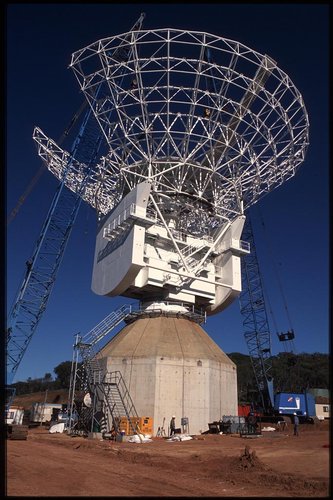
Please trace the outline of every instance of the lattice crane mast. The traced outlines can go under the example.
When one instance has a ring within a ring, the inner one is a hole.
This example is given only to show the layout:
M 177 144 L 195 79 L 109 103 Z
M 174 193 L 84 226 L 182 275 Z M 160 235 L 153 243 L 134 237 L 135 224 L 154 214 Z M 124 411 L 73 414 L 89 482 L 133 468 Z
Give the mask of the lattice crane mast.
M 241 237 L 250 245 L 251 252 L 246 254 L 247 258 L 243 254 L 242 263 L 242 287 L 243 291 L 240 295 L 239 299 L 241 303 L 241 312 L 244 317 L 244 325 L 246 329 L 245 336 L 248 346 L 262 405 L 265 410 L 269 410 L 274 406 L 271 375 L 270 348 L 270 337 L 263 295 L 260 283 L 260 276 L 256 256 L 251 223 L 247 215 Z M 265 56 L 252 81 L 243 95 L 234 116 L 230 119 L 227 126 L 228 134 L 228 146 L 214 147 L 214 155 L 219 157 L 228 153 L 235 143 L 237 131 L 244 117 L 257 97 L 258 92 L 265 84 L 276 64 L 273 60 Z M 213 65 L 209 49 L 206 50 L 206 60 Z M 212 68 L 209 73 L 214 86 L 214 72 Z M 256 287 L 249 286 L 256 280 Z
M 242 291 L 239 297 L 240 308 L 243 319 L 244 335 L 247 345 L 263 411 L 267 414 L 272 414 L 274 407 L 274 388 L 272 370 L 271 336 L 262 278 L 258 261 L 254 236 L 252 223 L 249 213 L 247 216 L 242 235 L 250 245 L 251 249 L 251 253 L 247 254 L 242 257 Z M 283 343 L 286 352 L 293 353 L 294 349 L 294 331 L 292 327 L 291 329 L 284 333 L 277 333 L 279 341 Z M 271 311 L 276 330 L 277 328 L 272 311 Z
M 260 398 L 260 402 L 265 413 L 271 413 L 274 407 L 274 400 L 271 353 L 271 339 L 261 276 L 258 262 L 251 220 L 249 214 L 245 222 L 242 235 L 250 244 L 251 252 L 242 258 L 242 291 L 239 297 L 240 308 L 243 319 L 244 333 Z
M 93 123 L 94 117 L 88 110 L 81 126 L 79 134 L 74 143 L 71 154 L 64 157 L 65 165 L 61 182 L 58 186 L 31 258 L 26 263 L 27 269 L 15 301 L 9 314 L 7 330 L 7 384 L 11 384 L 23 357 L 47 305 L 66 246 L 78 212 L 81 201 L 81 189 L 84 189 L 85 182 L 77 192 L 72 192 L 65 188 L 65 179 L 72 175 L 72 170 L 74 163 L 80 161 L 89 164 L 94 161 L 100 145 L 100 136 L 97 126 Z M 51 144 L 37 127 L 34 131 L 34 139 L 50 147 Z
M 271 339 L 259 267 L 256 252 L 251 221 L 247 213 L 242 234 L 242 239 L 249 244 L 252 251 L 242 254 L 242 291 L 239 298 L 245 331 L 245 336 L 258 389 L 263 410 L 270 414 L 274 407 L 274 402 L 271 355 Z M 228 136 L 227 145 L 215 147 L 213 153 L 215 158 L 228 155 L 230 151 L 236 143 L 238 130 L 242 123 L 242 119 L 247 113 L 276 67 L 276 62 L 265 55 L 251 83 L 245 91 L 233 116 L 227 124 Z M 216 94 L 217 90 L 214 75 L 214 64 L 208 47 L 205 53 L 205 59 L 211 66 L 207 74 L 207 87 L 212 86 Z M 280 341 L 290 340 L 293 331 L 278 336 Z M 242 205 L 242 196 L 240 192 L 239 197 Z M 209 119 L 212 113 L 207 110 Z

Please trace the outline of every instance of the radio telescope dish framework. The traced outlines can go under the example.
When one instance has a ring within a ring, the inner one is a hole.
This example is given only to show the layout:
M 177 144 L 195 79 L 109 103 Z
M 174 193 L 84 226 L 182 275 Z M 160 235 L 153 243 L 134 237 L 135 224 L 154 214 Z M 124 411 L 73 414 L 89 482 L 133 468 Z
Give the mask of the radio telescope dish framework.
M 167 274 L 160 278 L 160 286 L 177 283 L 177 290 L 195 278 L 211 280 L 216 286 L 233 288 L 232 280 L 217 271 L 207 277 L 207 264 L 223 267 L 228 259 L 221 253 L 237 249 L 237 255 L 250 251 L 240 243 L 245 210 L 267 193 L 292 177 L 304 159 L 308 143 L 308 117 L 301 95 L 291 80 L 270 57 L 261 54 L 240 43 L 206 33 L 171 29 L 143 30 L 134 29 L 126 33 L 100 40 L 74 53 L 70 65 L 102 131 L 108 148 L 96 165 L 90 168 L 89 179 L 82 191 L 82 198 L 109 220 L 103 230 L 103 238 L 114 241 L 107 246 L 99 245 L 96 256 L 101 261 L 120 243 L 119 235 L 135 218 L 148 235 L 148 225 L 163 226 L 168 233 L 157 236 L 169 239 L 169 255 L 174 250 L 178 261 L 175 275 L 182 275 L 181 279 L 168 281 Z M 71 160 L 72 169 L 63 182 L 75 193 L 81 186 L 88 166 L 71 157 L 36 127 L 34 135 L 41 156 L 53 174 L 61 180 L 66 163 Z M 124 289 L 115 285 L 112 293 L 103 286 L 103 294 L 123 293 Z M 149 183 L 146 199 L 137 189 Z M 148 259 L 146 254 L 136 261 L 136 267 Z M 238 276 L 237 263 L 234 259 L 234 269 L 227 272 Z M 155 256 L 161 269 L 163 258 Z M 216 278 L 219 273 L 220 281 L 217 286 Z M 176 270 L 170 267 L 164 271 Z
M 156 196 L 164 212 L 172 210 L 181 217 L 181 229 L 199 234 L 220 224 L 222 219 L 232 220 L 262 196 L 294 175 L 299 164 L 303 161 L 308 141 L 308 120 L 302 97 L 288 76 L 269 58 L 237 42 L 205 33 L 166 29 L 131 32 L 101 40 L 73 54 L 71 66 L 104 134 L 110 149 L 96 167 L 84 196 L 89 203 L 102 213 L 110 211 L 124 195 L 145 179 L 153 182 Z M 63 159 L 58 150 L 58 164 L 53 162 L 53 173 L 60 176 Z M 68 188 L 75 190 L 78 182 L 77 175 L 68 180 Z M 85 167 L 77 163 L 75 173 L 80 174 Z

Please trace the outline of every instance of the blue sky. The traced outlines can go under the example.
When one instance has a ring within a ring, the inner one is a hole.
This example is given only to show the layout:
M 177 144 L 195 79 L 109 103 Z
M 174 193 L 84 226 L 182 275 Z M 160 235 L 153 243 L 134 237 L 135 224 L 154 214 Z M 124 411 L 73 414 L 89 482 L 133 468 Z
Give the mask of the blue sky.
M 311 4 L 134 4 L 84 4 L 7 4 L 7 86 L 6 207 L 9 215 L 41 165 L 32 136 L 34 126 L 39 126 L 50 138 L 58 139 L 83 101 L 74 75 L 68 67 L 73 52 L 97 40 L 126 31 L 132 26 L 142 12 L 146 13 L 144 29 L 171 28 L 203 31 L 238 41 L 273 58 L 290 77 L 302 94 L 310 118 L 310 145 L 305 161 L 294 178 L 262 199 L 253 209 L 252 217 L 261 272 L 279 331 L 289 330 L 290 326 L 275 271 L 277 268 L 295 335 L 296 352 L 329 352 L 328 317 L 329 276 L 328 255 L 329 236 L 328 145 L 328 43 L 329 5 Z M 16 380 L 41 377 L 63 361 L 71 359 L 74 336 L 76 332 L 86 333 L 113 310 L 129 300 L 120 297 L 112 299 L 96 296 L 90 289 L 95 237 L 95 214 L 87 204 L 82 205 L 46 310 L 17 372 Z M 47 170 L 41 177 L 13 220 L 7 227 L 6 275 L 7 307 L 11 306 L 25 273 L 25 263 L 32 253 L 57 186 L 56 180 Z M 238 300 L 225 311 L 208 319 L 205 329 L 224 352 L 247 352 Z M 272 327 L 272 354 L 282 351 Z

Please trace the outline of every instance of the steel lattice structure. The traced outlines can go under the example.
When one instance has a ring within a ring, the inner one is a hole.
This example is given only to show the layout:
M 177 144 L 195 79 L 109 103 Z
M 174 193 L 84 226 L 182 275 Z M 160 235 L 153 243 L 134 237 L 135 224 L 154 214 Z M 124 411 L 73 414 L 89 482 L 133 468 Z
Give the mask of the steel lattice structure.
M 203 234 L 225 221 L 231 221 L 262 196 L 293 176 L 304 158 L 308 144 L 308 117 L 301 95 L 286 73 L 279 69 L 273 60 L 237 42 L 202 32 L 194 32 L 171 29 L 135 30 L 98 41 L 74 53 L 70 64 L 101 128 L 110 150 L 95 166 L 82 197 L 100 212 L 106 214 L 131 190 L 139 183 L 148 179 L 153 183 L 155 200 L 159 203 L 163 215 L 172 212 L 178 219 L 178 229 L 197 235 Z M 60 179 L 67 154 L 39 131 L 34 135 L 40 147 L 40 154 L 48 157 L 46 161 L 49 169 Z M 75 192 L 87 166 L 76 161 L 73 177 L 66 180 L 66 186 Z
M 271 337 L 265 302 L 262 280 L 258 262 L 251 220 L 249 215 L 247 215 L 242 235 L 250 244 L 251 248 L 251 253 L 242 257 L 242 291 L 239 296 L 240 310 L 243 318 L 244 334 L 248 349 L 259 393 L 260 402 L 264 411 L 268 411 L 272 410 L 274 403 L 272 369 Z
M 11 383 L 47 305 L 67 243 L 77 215 L 81 202 L 89 188 L 90 178 L 96 162 L 96 157 L 102 146 L 102 133 L 90 108 L 86 113 L 76 138 L 72 145 L 71 154 L 66 153 L 53 142 L 46 140 L 44 135 L 37 127 L 34 131 L 34 137 L 39 147 L 39 152 L 44 161 L 50 160 L 48 167 L 52 170 L 54 162 L 57 176 L 61 181 L 57 189 L 31 258 L 27 263 L 26 273 L 8 317 L 6 332 L 7 375 L 6 384 Z M 61 143 L 87 104 L 83 104 L 60 139 Z M 142 14 L 131 30 L 140 29 L 145 16 Z M 104 95 L 101 84 L 98 90 L 100 98 Z M 61 157 L 61 172 L 57 160 L 59 153 Z M 78 166 L 85 166 L 81 170 L 81 175 L 78 174 Z M 52 155 L 48 155 L 50 148 L 55 148 Z M 71 191 L 64 188 L 69 185 L 73 185 Z
M 103 149 L 93 166 L 73 153 L 65 151 L 37 127 L 34 132 L 39 154 L 48 168 L 64 185 L 91 205 L 98 213 L 98 219 L 92 285 L 94 293 L 103 296 L 121 295 L 141 300 L 144 314 L 166 311 L 180 315 L 199 308 L 209 315 L 223 311 L 242 291 L 240 257 L 250 253 L 249 243 L 241 240 L 246 210 L 263 196 L 292 177 L 304 159 L 309 141 L 309 122 L 301 94 L 290 79 L 271 58 L 237 42 L 202 32 L 171 29 L 142 30 L 142 16 L 130 31 L 98 41 L 74 53 L 70 65 L 103 137 Z M 266 387 L 269 393 L 264 395 L 263 406 L 271 406 L 270 339 L 254 252 L 244 269 L 249 284 L 242 308 L 247 341 L 261 394 Z M 106 327 L 93 329 L 99 341 L 120 318 L 114 313 Z M 93 374 L 89 342 L 83 357 L 87 374 Z M 75 382 L 74 376 L 71 407 L 73 411 Z M 108 399 L 106 392 L 101 400 Z
M 65 179 L 72 179 L 72 158 L 68 153 L 63 159 L 63 167 L 61 177 L 61 181 L 58 186 L 32 255 L 27 264 L 26 273 L 8 317 L 7 324 L 6 352 L 7 356 L 7 384 L 11 383 L 14 378 L 20 363 L 45 310 L 56 279 L 57 273 L 63 257 L 82 199 L 81 195 L 89 178 L 91 164 L 95 163 L 101 141 L 100 130 L 90 109 L 88 110 L 81 125 L 79 134 L 73 144 L 72 149 L 76 157 L 86 162 L 86 167 L 76 191 L 66 189 Z

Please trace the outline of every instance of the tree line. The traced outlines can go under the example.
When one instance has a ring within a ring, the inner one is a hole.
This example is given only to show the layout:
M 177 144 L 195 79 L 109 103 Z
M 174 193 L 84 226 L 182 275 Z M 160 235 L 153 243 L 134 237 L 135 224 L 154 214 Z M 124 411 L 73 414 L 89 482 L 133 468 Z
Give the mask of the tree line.
M 64 361 L 55 367 L 53 371 L 56 377 L 53 377 L 51 373 L 47 373 L 42 377 L 33 379 L 30 377 L 25 381 L 19 381 L 11 385 L 11 387 L 15 387 L 16 395 L 21 395 L 28 394 L 36 392 L 42 392 L 48 390 L 69 389 L 71 372 L 72 362 L 70 361 Z
M 274 392 L 285 392 L 300 393 L 307 389 L 314 388 L 329 389 L 329 355 L 320 353 L 305 353 L 295 354 L 286 352 L 282 352 L 277 355 L 270 358 L 272 363 L 271 375 L 273 382 Z M 227 355 L 237 366 L 238 399 L 240 403 L 248 403 L 258 400 L 258 390 L 250 356 L 238 353 L 231 353 Z
M 271 358 L 272 364 L 272 369 L 271 373 L 273 380 L 274 392 L 292 392 L 299 393 L 310 388 L 319 388 L 328 389 L 329 385 L 329 355 L 320 353 L 309 354 L 307 353 L 296 354 L 283 352 Z M 55 377 L 50 373 L 45 373 L 44 377 L 33 379 L 29 378 L 25 381 L 20 381 L 12 384 L 16 389 L 16 394 L 19 395 L 48 390 L 69 389 L 72 361 L 65 361 L 57 365 L 53 370 Z M 227 355 L 237 365 L 237 373 L 238 393 L 239 403 L 246 403 L 256 401 L 258 393 L 250 356 L 239 353 L 231 353 Z

